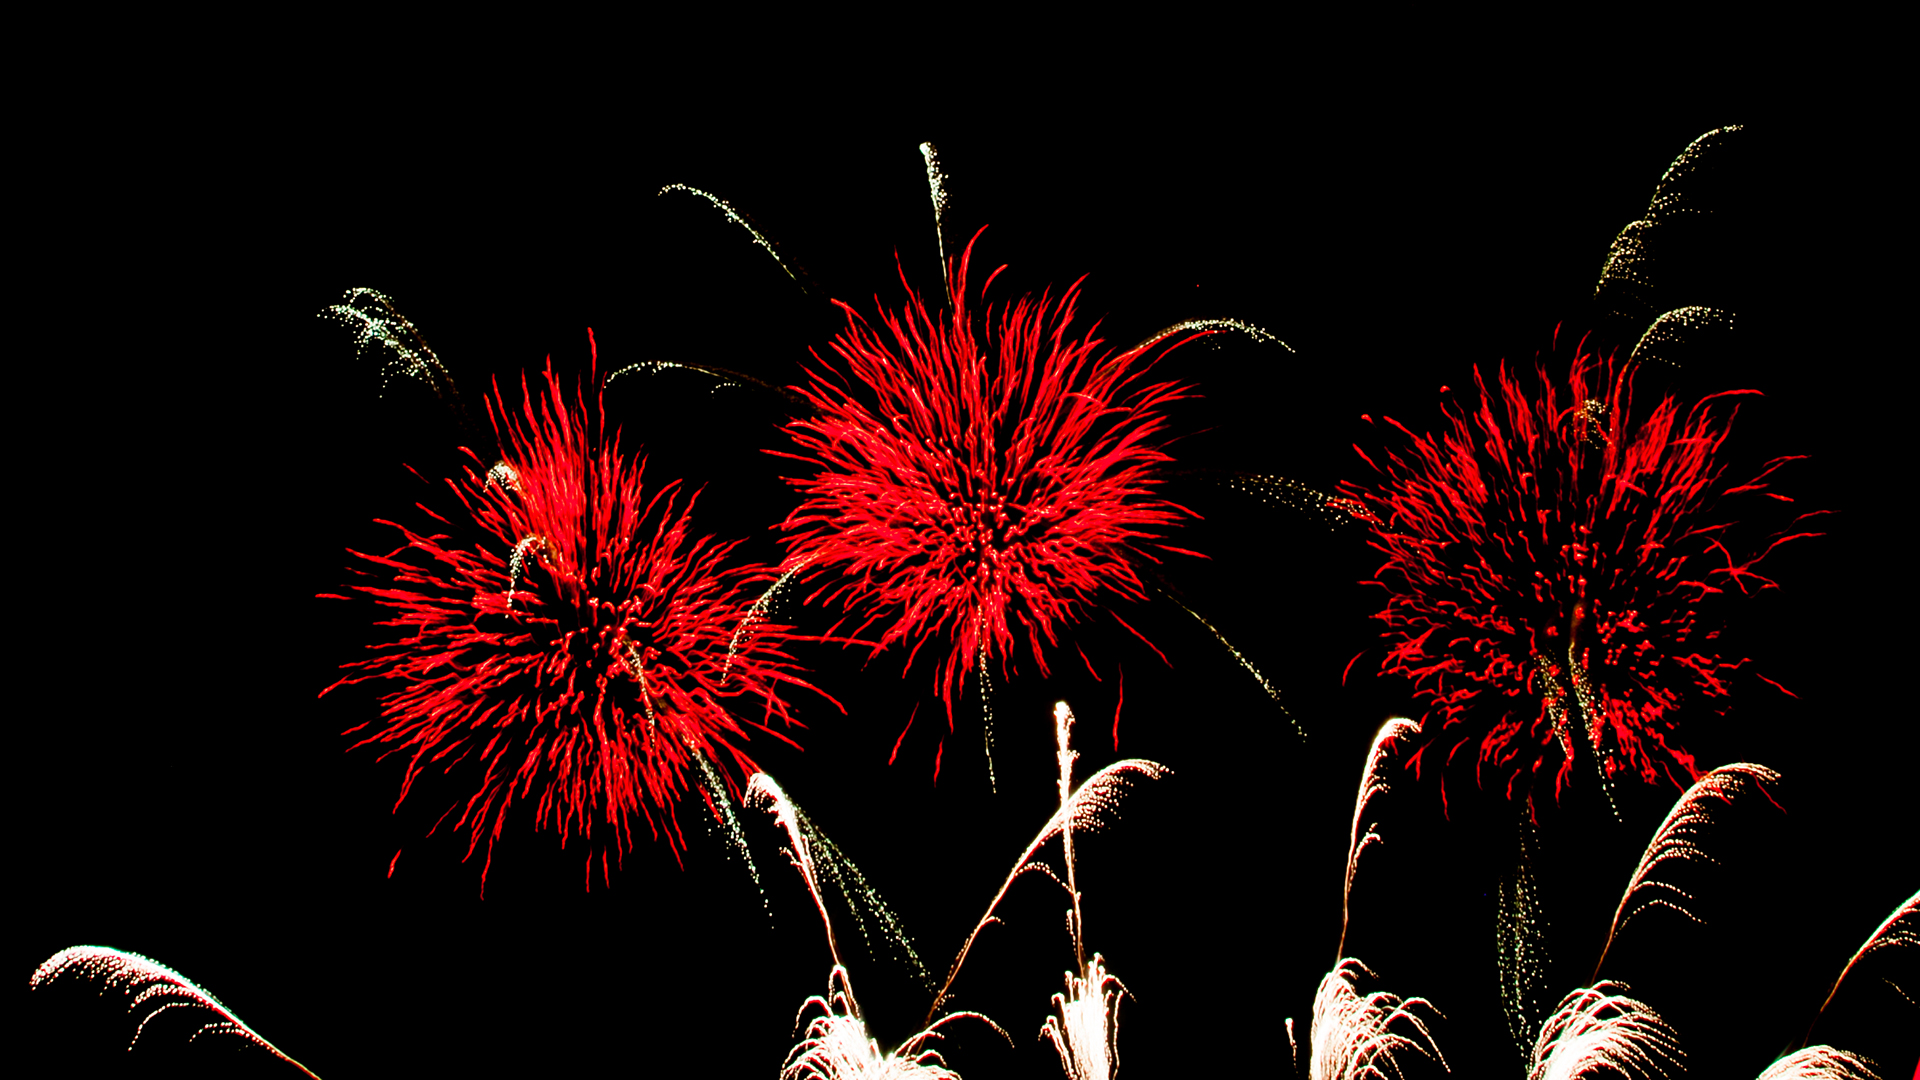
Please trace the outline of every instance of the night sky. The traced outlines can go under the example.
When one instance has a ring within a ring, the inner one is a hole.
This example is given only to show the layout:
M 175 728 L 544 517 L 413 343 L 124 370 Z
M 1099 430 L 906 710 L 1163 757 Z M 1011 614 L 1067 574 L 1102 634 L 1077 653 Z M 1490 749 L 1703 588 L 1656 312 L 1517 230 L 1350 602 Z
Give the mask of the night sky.
M 1895 798 L 1912 762 L 1899 513 L 1907 409 L 1885 340 L 1877 171 L 1855 135 L 1814 106 L 1778 110 L 1738 99 L 1522 107 L 1426 97 L 1391 115 L 1337 102 L 1092 108 L 1084 121 L 1048 112 L 895 116 L 778 100 L 736 122 L 664 96 L 553 112 L 512 97 L 303 107 L 270 124 L 229 101 L 172 130 L 131 118 L 123 159 L 152 177 L 82 225 L 64 264 L 83 315 L 27 407 L 61 416 L 16 530 L 16 557 L 35 604 L 16 684 L 49 686 L 16 710 L 17 982 L 62 946 L 112 944 L 176 967 L 321 1076 L 511 1073 L 535 1066 L 633 1071 L 697 1059 L 709 1075 L 775 1076 L 802 1000 L 827 986 L 826 940 L 767 814 L 745 814 L 765 900 L 690 805 L 685 863 L 644 838 L 605 887 L 527 815 L 497 846 L 484 900 L 461 833 L 424 834 L 468 780 L 431 776 L 392 814 L 402 769 L 340 734 L 374 715 L 377 686 L 314 697 L 375 635 L 373 605 L 314 599 L 349 582 L 347 553 L 393 547 L 379 516 L 419 525 L 452 476 L 461 432 L 424 386 L 394 380 L 320 312 L 350 286 L 378 287 L 424 332 L 476 409 L 490 379 L 585 370 L 590 326 L 605 365 L 681 359 L 790 384 L 841 323 L 827 296 L 870 310 L 940 280 L 919 140 L 935 140 L 949 178 L 948 251 L 986 224 L 975 251 L 1004 297 L 1085 280 L 1081 319 L 1119 346 L 1183 318 L 1226 315 L 1269 329 L 1292 350 L 1226 334 L 1176 350 L 1162 368 L 1199 392 L 1175 411 L 1177 468 L 1281 475 L 1323 490 L 1365 474 L 1351 444 L 1380 445 L 1362 412 L 1432 430 L 1444 387 L 1591 329 L 1616 336 L 1591 298 L 1609 242 L 1692 138 L 1728 122 L 1749 125 L 1741 149 L 1709 177 L 1718 224 L 1660 252 L 1663 298 L 1736 309 L 1736 329 L 1643 378 L 1682 397 L 1755 387 L 1728 446 L 1734 472 L 1781 454 L 1809 454 L 1779 480 L 1802 508 L 1831 508 L 1827 537 L 1783 547 L 1766 565 L 1783 587 L 1732 611 L 1727 646 L 1799 696 L 1743 681 L 1729 713 L 1682 721 L 1703 767 L 1745 759 L 1781 770 L 1784 814 L 1730 816 L 1722 876 L 1703 887 L 1707 927 L 1657 926 L 1613 968 L 1681 1028 L 1694 1062 L 1751 1077 L 1799 1037 L 1845 958 L 1916 887 L 1910 810 Z M 1316 984 L 1335 959 L 1353 792 L 1371 736 L 1389 715 L 1418 715 L 1404 681 L 1377 677 L 1373 614 L 1382 605 L 1363 535 L 1187 477 L 1168 492 L 1200 515 L 1159 573 L 1273 680 L 1285 714 L 1188 615 L 1165 603 L 1115 607 L 1166 659 L 1098 614 L 1071 630 L 1100 680 L 1065 646 L 1045 679 L 1023 652 L 995 692 L 997 793 L 989 792 L 971 691 L 947 739 L 928 659 L 809 645 L 797 654 L 847 710 L 800 692 L 801 752 L 762 738 L 751 752 L 886 898 L 937 978 L 1054 804 L 1051 704 L 1076 708 L 1082 775 L 1121 756 L 1164 762 L 1172 776 L 1134 785 L 1113 828 L 1076 842 L 1089 941 L 1133 992 L 1120 1012 L 1123 1075 L 1190 1075 L 1251 1065 L 1285 1076 L 1287 1016 L 1305 1039 Z M 1447 1017 L 1434 1030 L 1457 1075 L 1519 1074 L 1495 986 L 1492 883 L 1514 848 L 1511 811 L 1469 789 L 1443 821 L 1431 781 L 1395 788 L 1381 849 L 1362 867 L 1349 946 L 1394 993 L 1428 997 Z M 607 406 L 654 476 L 702 487 L 695 524 L 776 561 L 774 525 L 792 507 L 778 398 L 673 374 L 622 379 Z M 1015 1041 L 957 1024 L 946 1057 L 966 1076 L 1059 1075 L 1038 1028 L 1072 958 L 1060 890 L 1034 875 L 1016 885 L 957 982 L 951 1006 L 990 1014 Z M 1554 993 L 1584 984 L 1632 864 L 1677 791 L 1633 791 L 1618 824 L 1578 801 L 1542 839 Z M 837 925 L 865 1014 L 885 1047 L 918 1029 L 931 995 L 842 918 Z M 110 1058 L 131 1030 L 71 999 L 29 1002 L 48 1046 Z M 817 292 L 806 296 L 737 227 L 669 182 L 705 188 L 749 212 Z M 1898 1061 L 1887 1024 L 1914 1019 L 1862 999 L 1851 1045 Z M 817 606 L 783 613 L 811 633 L 831 623 Z

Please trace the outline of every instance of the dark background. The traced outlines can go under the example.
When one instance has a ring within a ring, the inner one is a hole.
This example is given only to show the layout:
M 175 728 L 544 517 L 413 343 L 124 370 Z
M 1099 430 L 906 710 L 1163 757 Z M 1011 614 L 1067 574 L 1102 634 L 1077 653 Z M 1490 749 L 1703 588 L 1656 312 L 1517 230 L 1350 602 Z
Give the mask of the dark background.
M 790 383 L 839 323 L 821 297 L 898 305 L 897 258 L 917 288 L 939 281 L 918 141 L 935 140 L 950 178 L 949 251 L 986 223 L 978 251 L 1003 297 L 1089 276 L 1080 313 L 1120 346 L 1187 316 L 1235 316 L 1273 331 L 1294 351 L 1224 335 L 1176 351 L 1164 367 L 1202 395 L 1177 413 L 1179 465 L 1276 473 L 1323 489 L 1357 476 L 1363 411 L 1430 428 L 1443 386 L 1604 321 L 1591 296 L 1609 242 L 1692 138 L 1727 122 L 1749 125 L 1743 151 L 1713 181 L 1720 231 L 1662 253 L 1664 296 L 1738 310 L 1737 330 L 1647 380 L 1686 397 L 1739 386 L 1766 392 L 1735 427 L 1735 463 L 1806 453 L 1779 486 L 1832 516 L 1828 537 L 1783 548 L 1767 565 L 1784 586 L 1737 611 L 1733 642 L 1798 699 L 1746 684 L 1729 715 L 1687 729 L 1703 765 L 1750 759 L 1782 770 L 1785 814 L 1729 820 L 1722 877 L 1701 885 L 1708 927 L 1655 924 L 1608 966 L 1683 1029 L 1696 1063 L 1750 1077 L 1800 1036 L 1841 963 L 1916 885 L 1904 787 L 1912 727 L 1900 633 L 1905 398 L 1880 251 L 1890 203 L 1858 108 L 1742 96 L 1550 99 L 1516 85 L 1437 93 L 1408 78 L 1391 110 L 1251 83 L 1166 97 L 1093 91 L 998 115 L 942 106 L 904 119 L 770 89 L 755 108 L 595 85 L 557 103 L 512 91 L 263 104 L 228 86 L 161 107 L 132 98 L 61 198 L 73 239 L 54 248 L 74 332 L 24 404 L 44 427 L 14 557 L 34 583 L 20 683 L 43 687 L 17 716 L 15 978 L 67 944 L 110 944 L 172 964 L 321 1076 L 512 1072 L 535 1065 L 631 1068 L 696 1059 L 715 1076 L 777 1073 L 802 999 L 824 989 L 830 960 L 816 919 L 764 814 L 746 815 L 766 901 L 693 814 L 683 868 L 663 845 L 641 843 L 608 887 L 581 888 L 580 854 L 525 826 L 498 846 L 486 896 L 458 838 L 422 836 L 464 781 L 430 785 L 392 814 L 400 770 L 340 736 L 374 712 L 370 690 L 314 696 L 372 635 L 373 607 L 313 599 L 347 582 L 345 550 L 391 547 L 375 516 L 417 521 L 414 499 L 446 503 L 404 470 L 447 476 L 460 435 L 426 388 L 382 374 L 321 311 L 351 285 L 382 288 L 425 333 L 476 407 L 490 377 L 583 369 L 591 326 L 606 364 L 689 359 Z M 1113 829 L 1077 842 L 1090 941 L 1129 988 L 1119 1043 L 1127 1075 L 1286 1067 L 1288 1016 L 1304 1041 L 1315 985 L 1336 958 L 1351 801 L 1368 742 L 1385 717 L 1411 713 L 1406 685 L 1342 669 L 1373 637 L 1372 561 L 1360 535 L 1189 479 L 1177 494 L 1204 517 L 1180 541 L 1214 557 L 1170 561 L 1165 579 L 1273 678 L 1306 739 L 1188 616 L 1165 604 L 1120 609 L 1170 663 L 1098 616 L 1074 630 L 1103 680 L 1059 656 L 1047 680 L 1024 658 L 996 693 L 998 794 L 987 791 L 974 698 L 959 701 L 937 786 L 931 669 L 819 647 L 801 654 L 848 713 L 802 694 L 803 752 L 756 743 L 758 758 L 901 916 L 936 978 L 1053 804 L 1050 703 L 1076 707 L 1082 775 L 1122 755 L 1163 761 L 1174 775 L 1133 788 Z M 1469 797 L 1442 823 L 1433 784 L 1406 781 L 1357 885 L 1350 946 L 1394 993 L 1425 996 L 1447 1015 L 1434 1029 L 1457 1074 L 1519 1073 L 1494 988 L 1492 883 L 1514 846 L 1508 817 Z M 655 476 L 704 485 L 697 522 L 765 560 L 792 497 L 780 479 L 780 402 L 685 375 L 623 379 L 607 402 Z M 966 1075 L 1051 1075 L 1052 1050 L 1034 1036 L 1071 958 L 1058 890 L 1033 876 L 1017 885 L 958 980 L 952 1006 L 991 1014 L 1015 1040 L 956 1025 L 947 1061 Z M 1646 790 L 1617 825 L 1578 803 L 1543 838 L 1554 999 L 1587 981 L 1611 908 L 1673 792 Z M 892 956 L 846 947 L 865 1014 L 886 1047 L 917 1029 L 930 997 Z M 34 1051 L 118 1061 L 125 1025 L 76 1018 L 89 1002 L 42 996 Z M 817 291 L 805 296 L 735 227 L 698 199 L 653 193 L 680 180 L 747 209 Z M 1864 998 L 1820 1036 L 1886 1055 L 1896 1012 Z M 921 714 L 891 767 L 886 757 L 916 702 Z M 1124 670 L 1118 753 L 1108 735 Z

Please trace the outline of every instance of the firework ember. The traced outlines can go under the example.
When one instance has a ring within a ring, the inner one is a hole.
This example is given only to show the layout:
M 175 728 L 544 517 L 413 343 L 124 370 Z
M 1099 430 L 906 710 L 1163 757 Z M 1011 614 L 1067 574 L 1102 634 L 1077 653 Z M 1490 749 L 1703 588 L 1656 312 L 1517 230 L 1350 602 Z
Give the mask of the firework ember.
M 695 779 L 716 774 L 737 794 L 737 777 L 755 769 L 741 745 L 756 730 L 790 741 L 779 729 L 794 723 L 779 689 L 807 685 L 784 650 L 788 628 L 758 620 L 749 634 L 735 635 L 757 592 L 776 577 L 766 566 L 727 566 L 734 544 L 691 537 L 693 496 L 682 499 L 676 483 L 648 492 L 642 481 L 644 461 L 623 456 L 597 395 L 592 409 L 579 391 L 567 396 L 549 365 L 537 400 L 522 378 L 522 402 L 511 409 L 497 386 L 487 408 L 506 460 L 491 466 L 476 456 L 462 481 L 446 481 L 465 514 L 458 523 L 425 509 L 447 532 L 421 533 L 394 523 L 406 542 L 388 555 L 361 555 L 386 582 L 355 587 L 393 612 L 383 624 L 401 631 L 334 686 L 385 679 L 401 684 L 383 697 L 381 718 L 355 746 L 376 745 L 409 759 L 396 808 L 428 769 L 477 771 L 478 791 L 446 810 L 468 834 L 468 857 L 485 841 L 487 866 L 514 803 L 531 801 L 536 825 L 588 843 L 588 873 L 631 850 L 635 816 L 677 853 L 685 846 L 674 808 Z M 702 794 L 711 805 L 729 796 L 708 782 Z
M 1699 775 L 1694 759 L 1678 740 L 1677 721 L 1684 708 L 1723 709 L 1733 673 L 1748 661 L 1720 653 L 1717 605 L 1728 597 L 1776 587 L 1755 568 L 1774 547 L 1813 532 L 1786 530 L 1742 553 L 1732 535 L 1730 497 L 1793 501 L 1768 489 L 1775 471 L 1792 457 L 1771 460 L 1746 484 L 1728 485 L 1721 451 L 1745 389 L 1710 395 L 1685 412 L 1668 396 L 1639 418 L 1633 412 L 1631 369 L 1588 353 L 1583 341 L 1562 384 L 1537 369 L 1537 390 L 1503 368 L 1491 389 L 1476 371 L 1477 407 L 1446 407 L 1447 424 L 1437 436 L 1418 436 L 1389 419 L 1412 445 L 1364 460 L 1378 473 L 1375 483 L 1342 485 L 1346 505 L 1372 529 L 1372 545 L 1387 557 L 1374 582 L 1387 589 L 1384 672 L 1410 677 L 1425 705 L 1416 769 L 1470 761 L 1480 782 L 1529 801 L 1542 772 L 1551 772 L 1556 799 L 1569 781 L 1576 756 L 1591 759 L 1608 793 L 1618 777 L 1685 786 Z
M 1174 382 L 1145 382 L 1164 334 L 1126 351 L 1103 351 L 1099 337 L 1070 337 L 1079 283 L 1058 296 L 1022 297 L 995 309 L 967 291 L 972 244 L 951 267 L 947 310 L 932 313 L 916 294 L 904 314 L 884 313 L 878 328 L 842 303 L 850 322 L 831 344 L 847 373 L 815 371 L 802 391 L 815 413 L 788 426 L 801 460 L 818 471 L 792 481 L 805 499 L 785 521 L 790 566 L 807 565 L 808 580 L 822 582 L 812 595 L 840 605 L 860 621 L 853 637 L 879 627 L 875 651 L 910 641 L 909 667 L 923 645 L 945 650 L 934 677 L 951 725 L 953 696 L 973 668 L 984 682 L 991 660 L 1007 675 L 1019 638 L 1024 637 L 1042 674 L 1060 627 L 1078 621 L 1099 596 L 1148 599 L 1137 566 L 1171 550 L 1163 535 L 1192 514 L 1158 495 L 1166 405 L 1185 394 Z

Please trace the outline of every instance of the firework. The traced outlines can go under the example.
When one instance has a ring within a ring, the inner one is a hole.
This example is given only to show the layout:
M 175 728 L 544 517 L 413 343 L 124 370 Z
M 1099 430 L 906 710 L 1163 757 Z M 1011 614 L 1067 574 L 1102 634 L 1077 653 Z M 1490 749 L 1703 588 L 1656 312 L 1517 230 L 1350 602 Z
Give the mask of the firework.
M 1369 751 L 1356 798 L 1344 882 L 1342 936 L 1335 955 L 1344 954 L 1346 933 L 1351 913 L 1351 895 L 1359 858 L 1363 851 L 1376 844 L 1384 844 L 1376 822 L 1367 820 L 1373 799 L 1392 790 L 1388 771 L 1397 740 L 1406 739 L 1417 731 L 1417 725 L 1405 718 L 1391 718 L 1377 731 Z
M 1676 802 L 1654 834 L 1634 872 L 1613 917 L 1606 942 L 1594 972 L 1595 979 L 1615 939 L 1634 917 L 1656 908 L 1670 910 L 1697 924 L 1704 921 L 1690 909 L 1691 895 L 1661 875 L 1679 866 L 1713 861 L 1702 846 L 1706 828 L 1714 821 L 1716 804 L 1723 806 L 1752 791 L 1773 802 L 1766 785 L 1778 782 L 1779 774 L 1760 765 L 1736 763 L 1716 768 L 1695 782 Z
M 74 978 L 98 988 L 99 995 L 118 990 L 126 999 L 127 1015 L 141 1014 L 127 1050 L 133 1052 L 149 1023 L 170 1010 L 181 1009 L 207 1017 L 187 1040 L 191 1043 L 203 1035 L 233 1037 L 261 1048 L 297 1068 L 308 1077 L 316 1075 L 256 1033 L 211 994 L 176 971 L 144 956 L 102 946 L 77 946 L 61 950 L 39 965 L 30 978 L 30 990 L 39 990 L 64 978 Z
M 984 683 L 994 662 L 1008 674 L 1019 636 L 1024 638 L 1042 675 L 1061 627 L 1079 621 L 1099 597 L 1149 598 L 1138 567 L 1172 550 L 1164 535 L 1193 514 L 1158 494 L 1166 407 L 1186 390 L 1175 382 L 1146 382 L 1158 338 L 1124 351 L 1103 350 L 1099 337 L 1071 337 L 1079 282 L 1058 296 L 1021 297 L 995 310 L 968 288 L 972 243 L 952 266 L 947 309 L 935 314 L 917 294 L 903 313 L 883 313 L 877 328 L 843 303 L 849 324 L 831 343 L 846 371 L 812 371 L 803 392 L 814 412 L 787 425 L 801 460 L 816 471 L 791 481 L 805 498 L 784 522 L 789 567 L 806 563 L 818 597 L 856 615 L 855 637 L 877 628 L 876 651 L 911 641 L 907 666 L 929 642 L 946 653 L 936 664 L 935 685 L 952 725 L 952 698 L 971 669 Z
M 902 952 L 923 984 L 931 980 L 898 919 L 853 863 L 801 810 L 770 775 L 759 771 L 750 778 L 744 802 L 748 807 L 765 806 L 788 837 L 788 845 L 784 853 L 803 879 L 821 917 L 835 965 L 843 963 L 821 888 L 822 874 L 831 881 L 852 912 L 870 954 L 873 946 L 865 912 L 870 913 L 889 942 Z
M 1851 973 L 1863 962 L 1874 956 L 1898 951 L 1913 950 L 1920 951 L 1920 892 L 1916 892 L 1891 913 L 1850 959 L 1836 980 L 1808 1028 L 1807 1040 Z M 1910 1004 L 1916 1003 L 1918 987 L 1913 987 L 1911 970 L 1908 966 L 1904 975 L 1899 968 L 1894 969 L 1907 983 L 1884 973 L 1881 980 Z
M 537 400 L 523 377 L 519 405 L 511 407 L 496 385 L 487 407 L 504 459 L 490 466 L 475 455 L 463 479 L 446 481 L 463 512 L 458 522 L 421 507 L 446 532 L 421 532 L 389 521 L 405 542 L 389 555 L 359 555 L 386 581 L 354 587 L 393 613 L 382 625 L 401 630 L 331 688 L 375 679 L 401 683 L 382 698 L 381 716 L 347 732 L 408 760 L 396 808 L 428 769 L 478 771 L 478 791 L 446 811 L 468 834 L 467 857 L 485 840 L 482 890 L 495 846 L 515 803 L 531 801 L 535 825 L 586 842 L 589 882 L 595 859 L 608 882 L 611 860 L 631 850 L 636 815 L 677 854 L 685 846 L 674 808 L 695 780 L 718 776 L 702 793 L 714 815 L 753 764 L 742 745 L 754 730 L 791 742 L 780 729 L 795 723 L 778 691 L 807 685 L 786 653 L 787 628 L 760 620 L 743 639 L 735 635 L 760 586 L 776 577 L 766 566 L 727 564 L 735 544 L 692 536 L 693 496 L 683 498 L 676 482 L 650 492 L 643 483 L 644 461 L 623 455 L 596 388 L 592 409 L 580 389 L 569 398 L 549 365 Z
M 845 968 L 836 964 L 830 976 L 828 995 L 808 997 L 799 1015 L 803 1018 L 811 1008 L 820 1012 L 808 1025 L 803 1039 L 791 1050 L 781 1070 L 780 1080 L 959 1080 L 959 1074 L 948 1069 L 942 1056 L 927 1044 L 943 1037 L 939 1029 L 949 1021 L 965 1018 L 980 1020 L 1006 1034 L 981 1014 L 966 1012 L 949 1014 L 906 1040 L 897 1050 L 883 1054 L 861 1019 Z
M 1069 926 L 1074 934 L 1078 960 L 1085 956 L 1079 936 L 1078 893 L 1071 885 L 1034 857 L 1042 846 L 1056 834 L 1063 835 L 1063 850 L 1070 841 L 1070 831 L 1097 832 L 1114 816 L 1120 799 L 1134 775 L 1155 779 L 1172 772 L 1163 765 L 1143 759 L 1125 759 L 1106 765 L 1066 795 L 1065 789 L 1074 755 L 1065 742 L 1066 727 L 1071 723 L 1071 710 L 1062 702 L 1056 704 L 1055 713 L 1062 781 L 1062 805 L 1021 854 L 989 904 L 984 915 L 965 940 L 929 1010 L 929 1020 L 944 1002 L 978 936 L 991 923 L 997 921 L 994 912 L 1015 881 L 1029 871 L 1041 872 L 1063 886 L 1074 899 L 1076 910 L 1069 914 Z M 1099 988 L 1105 977 L 1095 979 L 1087 967 L 1089 985 Z
M 1387 992 L 1359 993 L 1359 980 L 1374 978 L 1374 973 L 1359 959 L 1345 957 L 1322 980 L 1316 992 L 1310 1036 L 1311 1080 L 1401 1080 L 1417 1056 L 1448 1068 L 1422 1014 L 1441 1015 L 1425 998 L 1403 999 Z
M 1418 436 L 1388 419 L 1412 444 L 1377 459 L 1359 451 L 1379 477 L 1374 485 L 1342 484 L 1348 507 L 1369 525 L 1372 545 L 1387 557 L 1373 581 L 1387 590 L 1382 671 L 1408 677 L 1425 703 L 1415 767 L 1447 768 L 1464 755 L 1479 782 L 1531 802 L 1543 773 L 1551 773 L 1555 798 L 1566 788 L 1576 757 L 1591 760 L 1608 795 L 1620 777 L 1685 787 L 1699 772 L 1677 737 L 1681 711 L 1724 709 L 1732 676 L 1747 660 L 1720 654 L 1717 605 L 1729 596 L 1776 587 L 1755 568 L 1776 546 L 1815 532 L 1783 530 L 1755 549 L 1737 553 L 1727 517 L 1734 496 L 1792 502 L 1768 488 L 1775 471 L 1792 457 L 1772 460 L 1747 484 L 1728 485 L 1720 453 L 1745 390 L 1710 395 L 1684 413 L 1671 396 L 1635 420 L 1630 366 L 1599 359 L 1581 343 L 1565 380 L 1556 384 L 1541 366 L 1533 389 L 1502 365 L 1493 388 L 1476 371 L 1477 407 L 1445 407 L 1447 425 L 1437 436 Z
M 1662 248 L 1673 234 L 1698 225 L 1716 213 L 1715 200 L 1703 193 L 1700 175 L 1737 150 L 1743 128 L 1737 124 L 1710 130 L 1692 141 L 1664 172 L 1641 216 L 1623 227 L 1612 241 L 1595 287 L 1594 300 L 1625 325 L 1644 325 L 1629 359 L 1653 359 L 1679 367 L 1668 355 L 1674 346 L 1683 346 L 1699 336 L 1728 331 L 1736 320 L 1733 311 L 1695 304 L 1663 310 L 1656 300 L 1663 291 L 1654 252 Z
M 1685 1053 L 1680 1049 L 1677 1032 L 1660 1015 L 1644 1003 L 1628 996 L 1629 987 L 1615 982 L 1603 982 L 1570 993 L 1543 1026 L 1535 1045 L 1527 1080 L 1568 1080 L 1591 1075 L 1615 1075 L 1640 1078 L 1669 1078 L 1685 1075 Z
M 982 1014 L 957 1011 L 930 1022 L 891 1053 L 882 1053 L 866 1026 L 842 959 L 820 883 L 822 870 L 836 883 L 866 934 L 865 920 L 859 915 L 862 902 L 874 911 L 886 933 L 904 950 L 923 980 L 925 972 L 897 920 L 852 864 L 811 822 L 770 775 L 757 772 L 748 783 L 746 806 L 764 805 L 787 835 L 789 861 L 800 874 L 820 916 L 834 962 L 826 995 L 807 998 L 795 1024 L 814 1008 L 819 1011 L 784 1061 L 781 1080 L 890 1080 L 894 1078 L 958 1079 L 928 1043 L 942 1037 L 939 1029 L 950 1021 L 968 1017 L 984 1022 L 1005 1038 L 1007 1033 Z
M 1046 1017 L 1040 1035 L 1051 1040 L 1069 1080 L 1106 1080 L 1118 1070 L 1117 1011 L 1119 997 L 1126 992 L 1124 984 L 1105 970 L 1103 958 L 1096 952 L 1090 961 L 1085 957 L 1082 893 L 1078 890 L 1072 842 L 1071 777 L 1077 754 L 1071 748 L 1071 731 L 1074 715 L 1066 702 L 1060 700 L 1054 707 L 1061 822 L 1062 857 L 1066 872 L 1066 885 L 1072 904 L 1068 918 L 1076 959 L 1076 970 L 1065 974 L 1066 994 L 1053 994 L 1051 1001 L 1058 1014 Z
M 1775 1061 L 1756 1080 L 1880 1080 L 1869 1061 L 1857 1055 L 1825 1045 L 1816 1045 L 1800 1050 Z

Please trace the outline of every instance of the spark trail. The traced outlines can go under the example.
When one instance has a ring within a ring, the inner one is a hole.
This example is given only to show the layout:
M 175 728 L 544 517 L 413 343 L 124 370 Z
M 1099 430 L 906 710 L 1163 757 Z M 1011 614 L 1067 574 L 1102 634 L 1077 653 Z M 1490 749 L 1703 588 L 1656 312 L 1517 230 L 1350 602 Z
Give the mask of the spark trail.
M 235 1037 L 269 1052 L 311 1077 L 316 1075 L 255 1032 L 211 994 L 176 971 L 144 956 L 101 946 L 75 946 L 60 951 L 39 965 L 30 978 L 30 990 L 39 990 L 63 979 L 74 979 L 98 988 L 99 996 L 116 990 L 127 999 L 126 1014 L 142 1013 L 126 1050 L 133 1051 L 150 1022 L 173 1009 L 198 1010 L 213 1017 L 200 1025 L 188 1039 L 189 1043 L 204 1035 Z

